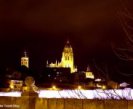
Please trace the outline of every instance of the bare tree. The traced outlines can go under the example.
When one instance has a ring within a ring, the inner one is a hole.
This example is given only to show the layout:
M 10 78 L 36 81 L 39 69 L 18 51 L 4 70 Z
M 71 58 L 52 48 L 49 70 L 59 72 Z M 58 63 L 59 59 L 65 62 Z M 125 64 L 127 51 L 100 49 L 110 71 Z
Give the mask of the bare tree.
M 130 11 L 125 5 L 125 2 L 124 4 L 122 0 L 121 2 L 121 6 L 119 10 L 117 12 L 118 17 L 120 25 L 121 25 L 123 32 L 124 36 L 123 34 L 124 38 L 123 36 L 123 45 L 122 46 L 118 44 L 111 42 L 111 47 L 115 55 L 120 59 L 126 61 L 133 61 L 133 24 L 132 26 L 133 22 L 133 13 L 131 12 Z M 121 41 L 122 39 L 122 38 L 120 39 Z

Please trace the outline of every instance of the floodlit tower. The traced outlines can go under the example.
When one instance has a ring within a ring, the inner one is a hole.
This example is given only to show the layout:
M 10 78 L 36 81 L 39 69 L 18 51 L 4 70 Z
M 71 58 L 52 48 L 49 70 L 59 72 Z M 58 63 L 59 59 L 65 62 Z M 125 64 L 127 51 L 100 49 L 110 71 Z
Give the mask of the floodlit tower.
M 62 56 L 61 61 L 62 67 L 69 68 L 70 68 L 72 74 L 74 71 L 75 73 L 74 69 L 75 71 L 74 64 L 74 57 L 73 50 L 71 46 L 69 41 L 67 41 L 67 42 L 62 53 Z
M 75 68 L 74 63 L 74 55 L 73 50 L 71 46 L 69 41 L 68 40 L 64 48 L 62 53 L 61 62 L 56 61 L 55 63 L 50 63 L 50 65 L 47 61 L 47 67 L 49 67 L 54 68 L 52 67 L 59 68 L 70 68 L 70 72 L 73 73 L 77 72 L 77 68 Z
M 21 57 L 21 66 L 27 66 L 25 67 L 29 68 L 29 57 L 27 56 L 27 52 L 25 50 L 24 54 L 25 55 Z

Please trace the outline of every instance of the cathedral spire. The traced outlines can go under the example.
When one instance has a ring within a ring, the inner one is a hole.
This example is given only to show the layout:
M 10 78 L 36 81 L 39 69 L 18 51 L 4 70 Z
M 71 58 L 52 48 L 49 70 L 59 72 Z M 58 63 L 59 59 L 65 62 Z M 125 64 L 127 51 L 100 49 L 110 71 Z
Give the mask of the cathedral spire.
M 28 52 L 24 51 L 24 57 L 27 57 L 27 53 Z
M 67 44 L 70 44 L 70 42 L 71 41 L 67 40 Z
M 72 73 L 73 73 L 75 68 L 74 67 L 74 57 L 73 50 L 70 44 L 69 40 L 67 40 L 66 44 L 62 53 L 62 56 L 61 63 L 63 67 L 70 68 L 71 72 Z

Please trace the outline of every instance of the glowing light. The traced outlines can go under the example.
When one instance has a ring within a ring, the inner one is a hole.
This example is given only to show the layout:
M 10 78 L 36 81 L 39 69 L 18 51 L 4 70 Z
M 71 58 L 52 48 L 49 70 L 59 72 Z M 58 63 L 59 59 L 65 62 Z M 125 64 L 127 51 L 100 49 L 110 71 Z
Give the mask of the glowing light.
M 23 91 L 27 91 L 29 89 L 27 87 L 23 87 Z
M 78 90 L 81 90 L 82 88 L 83 87 L 79 85 L 78 88 Z
M 10 84 L 10 88 L 13 89 L 14 89 L 14 85 L 12 84 Z
M 29 57 L 27 56 L 27 52 L 24 52 L 24 56 L 22 57 L 21 58 L 21 66 L 27 66 L 25 67 L 29 68 Z
M 122 88 L 129 86 L 127 85 L 131 85 L 125 82 L 124 82 L 120 84 L 120 87 L 124 87 Z
M 103 81 L 99 78 L 94 80 L 96 81 L 97 82 Z
M 13 97 L 21 97 L 21 92 L 0 92 L 0 96 Z
M 93 72 L 91 72 L 87 71 L 86 74 L 86 78 L 94 79 L 94 77 Z
M 105 84 L 104 86 L 103 84 L 102 89 L 105 90 L 106 88 Z
M 53 90 L 56 90 L 57 88 L 54 84 L 52 87 Z
M 23 81 L 19 80 L 9 80 L 9 88 L 12 90 L 16 91 L 20 91 L 22 87 L 23 83 Z

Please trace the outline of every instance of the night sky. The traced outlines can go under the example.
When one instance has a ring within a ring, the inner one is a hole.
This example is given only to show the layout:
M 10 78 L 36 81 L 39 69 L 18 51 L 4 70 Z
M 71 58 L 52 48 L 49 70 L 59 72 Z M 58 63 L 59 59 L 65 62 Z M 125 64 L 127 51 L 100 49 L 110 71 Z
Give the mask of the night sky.
M 96 63 L 103 68 L 107 66 L 110 69 L 107 72 L 113 75 L 117 72 L 114 69 L 117 67 L 114 65 L 118 65 L 118 66 L 122 72 L 126 73 L 127 70 L 131 72 L 132 62 L 123 61 L 117 58 L 112 51 L 110 46 L 110 42 L 117 43 L 117 44 L 121 43 L 122 39 L 121 37 L 125 35 L 120 25 L 118 11 L 122 9 L 123 4 L 131 10 L 131 1 L 129 2 L 126 0 L 82 0 L 36 0 L 38 1 L 32 0 L 0 0 L 0 61 L 0 67 L 14 67 L 20 65 L 20 58 L 22 55 L 24 50 L 27 50 L 28 54 L 30 57 L 30 64 L 31 68 L 39 72 L 45 65 L 47 60 L 51 61 L 60 60 L 62 51 L 65 44 L 67 39 L 69 39 L 72 46 L 74 50 L 75 58 L 75 64 L 80 68 L 84 70 L 88 64 L 94 68 L 91 69 L 95 69 L 95 63 Z

